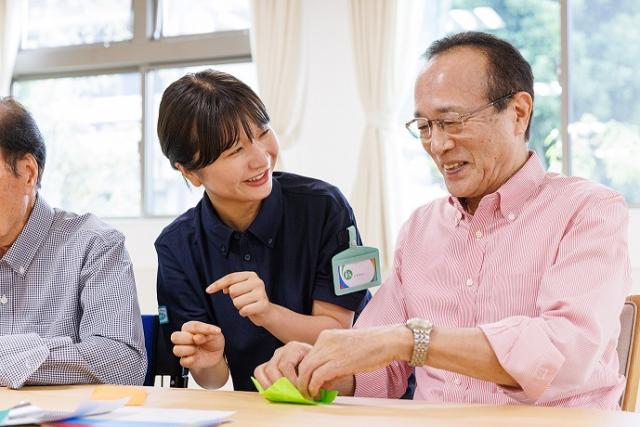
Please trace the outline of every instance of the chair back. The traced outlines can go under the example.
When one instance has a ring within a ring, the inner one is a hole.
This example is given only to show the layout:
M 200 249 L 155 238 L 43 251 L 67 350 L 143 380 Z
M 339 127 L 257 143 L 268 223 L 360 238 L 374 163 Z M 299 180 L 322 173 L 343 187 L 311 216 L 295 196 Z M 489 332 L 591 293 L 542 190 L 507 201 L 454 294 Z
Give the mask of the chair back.
M 188 385 L 188 371 L 180 366 L 177 358 L 173 356 L 171 343 L 166 343 L 163 334 L 159 333 L 159 315 L 142 315 L 142 321 L 145 339 L 145 345 L 147 356 L 148 367 L 144 383 L 145 386 L 154 386 L 155 382 L 156 376 L 161 376 L 160 385 L 164 386 L 164 377 L 169 375 L 169 387 L 186 388 Z
M 631 295 L 626 299 L 621 315 L 621 329 L 617 349 L 619 359 L 620 373 L 625 376 L 626 380 L 625 390 L 621 398 L 621 408 L 625 411 L 635 412 L 636 401 L 638 393 L 638 386 L 640 382 L 640 338 L 637 333 L 640 329 L 640 295 Z

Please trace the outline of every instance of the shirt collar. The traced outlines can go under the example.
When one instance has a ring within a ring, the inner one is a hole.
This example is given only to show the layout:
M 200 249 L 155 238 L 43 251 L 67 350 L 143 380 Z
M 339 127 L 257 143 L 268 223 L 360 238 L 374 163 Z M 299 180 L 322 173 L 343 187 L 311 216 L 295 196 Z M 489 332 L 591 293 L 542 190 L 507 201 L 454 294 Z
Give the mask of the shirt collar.
M 48 235 L 54 219 L 54 210 L 48 205 L 44 199 L 37 194 L 34 206 L 27 222 L 16 240 L 11 246 L 3 258 L 14 271 L 21 276 L 25 274 L 42 244 L 44 240 Z
M 529 158 L 525 163 L 508 181 L 499 188 L 497 192 L 500 197 L 500 209 L 502 216 L 512 221 L 518 215 L 524 204 L 538 189 L 542 185 L 545 175 L 545 170 L 536 153 L 531 150 Z
M 282 191 L 279 182 L 274 177 L 272 180 L 272 192 L 263 200 L 256 217 L 247 230 L 265 245 L 273 249 L 275 242 L 275 238 L 281 222 L 283 209 L 282 202 Z M 202 207 L 200 211 L 200 221 L 210 240 L 215 244 L 222 253 L 226 256 L 230 246 L 230 240 L 234 231 L 221 220 L 212 205 L 206 191 L 201 202 Z
M 530 150 L 530 154 L 528 159 L 522 167 L 493 194 L 485 197 L 498 197 L 498 205 L 501 215 L 512 222 L 518 215 L 523 205 L 537 190 L 543 182 L 545 175 L 545 170 L 536 153 Z M 456 224 L 465 216 L 469 215 L 464 208 L 459 198 L 450 195 L 448 199 L 450 205 L 456 208 Z
M 248 231 L 261 241 L 266 246 L 273 248 L 276 236 L 281 223 L 283 211 L 282 191 L 278 180 L 274 177 L 272 180 L 272 190 L 269 196 L 263 202 L 257 216 L 249 227 Z

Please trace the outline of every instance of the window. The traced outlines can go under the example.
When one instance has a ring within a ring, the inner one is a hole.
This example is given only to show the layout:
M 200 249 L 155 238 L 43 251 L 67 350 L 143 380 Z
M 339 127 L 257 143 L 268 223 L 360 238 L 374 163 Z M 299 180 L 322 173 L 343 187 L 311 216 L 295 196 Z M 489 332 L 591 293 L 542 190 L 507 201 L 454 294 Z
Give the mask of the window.
M 28 0 L 22 45 L 17 60 L 12 92 L 33 114 L 47 143 L 48 155 L 41 193 L 54 205 L 77 212 L 91 211 L 102 217 L 174 216 L 194 205 L 201 196 L 201 189 L 190 188 L 161 153 L 156 134 L 157 114 L 162 93 L 169 84 L 186 73 L 206 68 L 215 68 L 235 75 L 255 89 L 257 78 L 250 54 L 248 1 L 223 1 L 193 0 L 176 2 L 171 0 Z M 180 36 L 187 34 L 219 32 L 223 33 Z
M 103 75 L 22 81 L 15 82 L 13 89 L 15 96 L 28 106 L 34 116 L 47 143 L 47 161 L 44 175 L 42 191 L 53 205 L 79 212 L 94 211 L 104 216 L 137 216 L 141 214 L 140 167 L 139 146 L 141 139 L 141 102 L 140 79 L 136 73 L 119 73 Z
M 640 96 L 640 83 L 637 77 L 640 64 L 640 11 L 636 0 L 622 0 L 618 1 L 570 1 L 571 28 L 569 35 L 569 76 L 570 80 L 569 103 L 570 170 L 572 174 L 591 178 L 623 193 L 628 204 L 640 205 L 640 169 L 637 164 L 640 159 L 640 105 L 637 101 Z
M 162 37 L 169 37 L 193 34 L 211 33 L 221 31 L 249 29 L 250 23 L 250 18 L 248 1 L 228 0 L 204 1 L 200 0 L 161 0 L 162 20 L 161 32 Z
M 90 1 L 74 0 L 29 0 L 26 4 L 25 19 L 23 23 L 22 48 L 26 49 L 99 43 L 107 43 L 132 39 L 133 33 L 132 5 L 131 0 L 94 0 Z

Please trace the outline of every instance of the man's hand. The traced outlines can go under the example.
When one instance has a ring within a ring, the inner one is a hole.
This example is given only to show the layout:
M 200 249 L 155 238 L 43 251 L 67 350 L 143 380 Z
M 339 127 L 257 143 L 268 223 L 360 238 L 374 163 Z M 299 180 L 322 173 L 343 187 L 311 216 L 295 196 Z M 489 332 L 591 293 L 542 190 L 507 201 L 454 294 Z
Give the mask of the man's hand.
M 239 314 L 243 317 L 248 317 L 252 322 L 258 326 L 263 326 L 267 317 L 271 314 L 273 307 L 268 298 L 263 281 L 259 278 L 255 272 L 247 271 L 249 272 L 238 272 L 229 274 L 218 280 L 206 288 L 207 293 L 212 294 L 221 290 L 230 296 L 235 307 L 239 310 Z
M 225 341 L 220 328 L 216 326 L 197 321 L 190 321 L 183 324 L 181 331 L 172 332 L 171 340 L 174 345 L 173 352 L 177 357 L 180 357 L 180 363 L 183 367 L 190 368 L 209 368 L 215 366 L 223 359 L 224 351 Z
M 354 385 L 353 374 L 371 371 L 385 367 L 394 360 L 409 360 L 413 344 L 412 332 L 402 325 L 349 330 L 326 330 L 321 333 L 312 349 L 306 354 L 298 366 L 296 387 L 307 397 L 315 397 L 321 388 L 339 387 L 341 394 L 352 394 Z
M 311 345 L 304 343 L 293 341 L 279 348 L 275 351 L 273 356 L 269 361 L 258 366 L 254 371 L 254 376 L 265 389 L 282 377 L 286 377 L 295 385 L 298 381 L 297 369 L 300 362 L 311 349 Z

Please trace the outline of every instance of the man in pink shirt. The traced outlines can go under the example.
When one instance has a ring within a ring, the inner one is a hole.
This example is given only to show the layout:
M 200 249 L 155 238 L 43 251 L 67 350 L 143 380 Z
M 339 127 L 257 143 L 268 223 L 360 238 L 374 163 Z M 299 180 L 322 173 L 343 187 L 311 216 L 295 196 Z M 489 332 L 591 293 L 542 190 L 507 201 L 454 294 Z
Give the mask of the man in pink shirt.
M 527 146 L 533 103 L 533 78 L 530 66 L 513 46 L 491 35 L 473 32 L 457 34 L 434 42 L 426 54 L 427 63 L 418 76 L 415 89 L 416 114 L 406 127 L 419 139 L 443 175 L 450 196 L 417 209 L 403 227 L 398 237 L 392 273 L 365 309 L 353 330 L 324 331 L 313 346 L 293 342 L 275 352 L 273 359 L 255 370 L 256 378 L 265 386 L 286 375 L 307 395 L 315 396 L 320 388 L 337 387 L 342 393 L 361 396 L 399 398 L 404 392 L 414 365 L 417 385 L 414 398 L 437 402 L 574 406 L 619 409 L 618 402 L 624 387 L 616 353 L 620 313 L 631 283 L 627 238 L 628 211 L 621 194 L 584 179 L 545 172 L 539 159 Z

